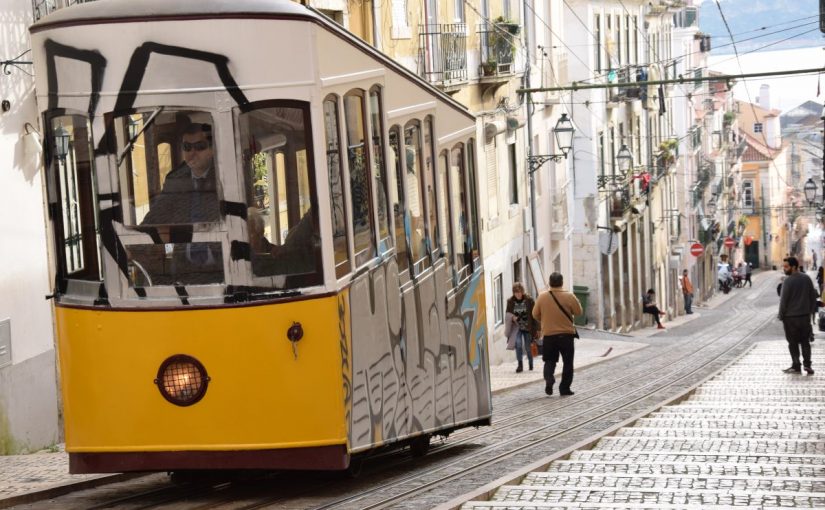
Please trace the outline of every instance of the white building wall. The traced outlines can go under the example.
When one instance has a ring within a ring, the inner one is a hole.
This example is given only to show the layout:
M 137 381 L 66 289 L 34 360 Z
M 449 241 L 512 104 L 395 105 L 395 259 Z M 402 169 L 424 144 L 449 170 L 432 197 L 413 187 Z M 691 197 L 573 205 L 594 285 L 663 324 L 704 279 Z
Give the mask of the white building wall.
M 0 231 L 3 235 L 0 251 L 0 343 L 9 343 L 10 356 L 0 356 L 0 454 L 36 450 L 58 441 L 58 406 L 51 303 L 44 298 L 51 292 L 47 256 L 42 175 L 39 153 L 26 152 L 23 134 L 34 129 L 40 130 L 35 102 L 34 79 L 25 73 L 33 71 L 31 65 L 21 65 L 22 69 L 10 67 L 11 75 L 0 74 L 0 100 L 8 101 L 9 110 L 0 113 Z M 3 15 L 0 19 L 0 59 L 7 60 L 22 54 L 31 47 L 27 28 L 33 21 L 32 2 L 28 0 L 3 0 Z M 30 60 L 30 55 L 24 55 L 20 60 Z

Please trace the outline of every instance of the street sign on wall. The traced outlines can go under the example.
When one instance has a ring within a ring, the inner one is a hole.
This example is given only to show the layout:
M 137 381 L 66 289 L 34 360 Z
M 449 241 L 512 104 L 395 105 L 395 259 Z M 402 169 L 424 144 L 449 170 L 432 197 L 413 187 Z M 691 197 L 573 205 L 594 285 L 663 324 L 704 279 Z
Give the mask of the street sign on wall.
M 695 243 L 691 245 L 690 250 L 691 255 L 698 257 L 702 256 L 704 252 L 704 246 L 699 243 Z

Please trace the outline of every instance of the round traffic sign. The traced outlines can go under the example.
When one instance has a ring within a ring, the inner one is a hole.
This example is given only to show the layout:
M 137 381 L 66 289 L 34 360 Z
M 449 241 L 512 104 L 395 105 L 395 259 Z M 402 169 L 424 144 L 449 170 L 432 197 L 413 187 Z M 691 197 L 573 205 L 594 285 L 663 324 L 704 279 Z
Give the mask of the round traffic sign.
M 730 237 L 726 237 L 724 241 L 724 245 L 729 248 L 733 248 L 734 247 L 736 243 L 734 239 Z
M 702 244 L 700 243 L 695 243 L 691 245 L 690 250 L 691 255 L 697 257 L 701 256 L 704 252 L 704 248 Z

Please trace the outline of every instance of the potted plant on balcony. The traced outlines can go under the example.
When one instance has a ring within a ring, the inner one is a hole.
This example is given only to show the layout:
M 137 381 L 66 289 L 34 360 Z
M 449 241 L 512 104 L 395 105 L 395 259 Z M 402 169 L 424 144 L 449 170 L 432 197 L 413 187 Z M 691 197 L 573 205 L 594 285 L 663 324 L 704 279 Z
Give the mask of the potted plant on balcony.
M 502 16 L 498 16 L 494 21 L 495 26 L 501 29 L 514 36 L 519 35 L 521 26 L 517 22 L 507 19 Z
M 679 141 L 676 139 L 669 139 L 660 143 L 659 148 L 660 154 L 659 156 L 666 165 L 672 164 L 675 160 L 676 153 L 678 150 Z
M 497 60 L 491 58 L 486 61 L 481 63 L 482 73 L 483 76 L 495 76 L 497 69 Z

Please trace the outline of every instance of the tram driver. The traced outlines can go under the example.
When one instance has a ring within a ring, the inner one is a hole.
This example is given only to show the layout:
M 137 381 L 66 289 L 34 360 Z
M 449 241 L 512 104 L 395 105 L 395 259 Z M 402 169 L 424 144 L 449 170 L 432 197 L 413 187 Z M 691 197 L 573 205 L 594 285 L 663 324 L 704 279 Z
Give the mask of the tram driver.
M 142 225 L 171 225 L 215 222 L 219 220 L 220 210 L 216 184 L 212 130 L 212 126 L 207 123 L 190 123 L 184 129 L 181 136 L 181 147 L 184 163 L 167 175 L 161 192 L 152 198 L 149 211 L 142 221 Z

